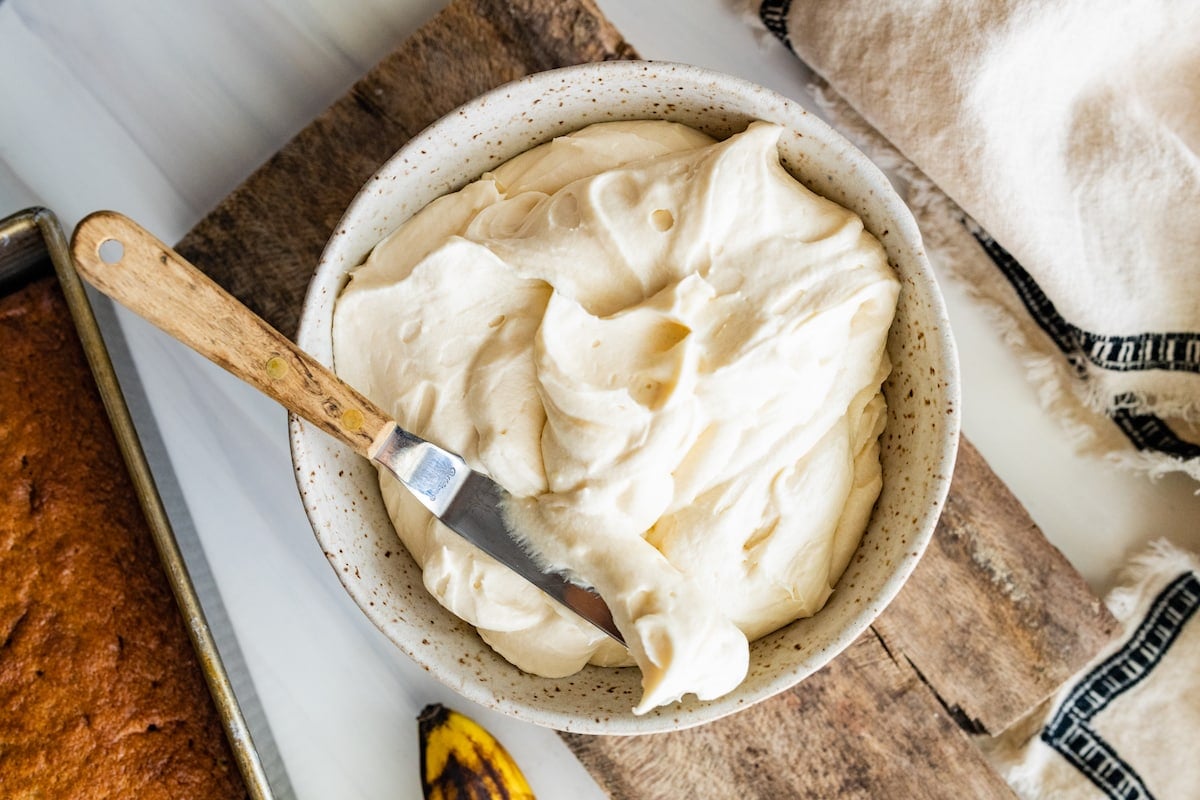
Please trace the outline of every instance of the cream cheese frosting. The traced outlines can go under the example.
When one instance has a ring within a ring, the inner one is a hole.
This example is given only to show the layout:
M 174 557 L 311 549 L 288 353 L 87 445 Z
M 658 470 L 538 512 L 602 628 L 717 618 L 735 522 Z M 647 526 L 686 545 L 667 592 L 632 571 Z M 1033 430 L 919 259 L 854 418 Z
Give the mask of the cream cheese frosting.
M 900 287 L 881 247 L 855 214 L 809 191 L 780 166 L 777 125 L 760 122 L 719 143 L 686 126 L 660 121 L 599 123 L 530 150 L 426 207 L 377 246 L 336 301 L 333 324 L 335 369 L 412 431 L 460 455 L 510 491 L 509 520 L 538 556 L 598 590 L 628 643 L 628 652 L 442 526 L 386 472 L 380 477 L 384 500 L 403 543 L 422 567 L 426 588 L 505 658 L 526 671 L 549 677 L 567 676 L 588 665 L 638 664 L 644 680 L 638 714 L 693 694 L 705 701 L 732 691 L 747 675 L 750 641 L 822 608 L 857 546 L 881 486 L 878 441 L 887 414 L 880 387 L 890 368 L 885 346 Z

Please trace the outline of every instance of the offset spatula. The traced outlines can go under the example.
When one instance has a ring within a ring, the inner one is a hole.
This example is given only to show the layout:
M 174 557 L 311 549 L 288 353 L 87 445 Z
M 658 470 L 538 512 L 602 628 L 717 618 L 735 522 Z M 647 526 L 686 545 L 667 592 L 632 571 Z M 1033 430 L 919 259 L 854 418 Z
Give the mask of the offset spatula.
M 79 271 L 92 285 L 220 366 L 395 475 L 413 495 L 450 528 L 620 643 L 625 644 L 604 601 L 592 591 L 567 581 L 561 574 L 544 571 L 513 537 L 499 508 L 507 494 L 492 479 L 469 469 L 463 459 L 401 429 L 388 415 L 283 336 L 162 242 L 123 215 L 102 211 L 85 218 L 75 230 L 71 249 Z

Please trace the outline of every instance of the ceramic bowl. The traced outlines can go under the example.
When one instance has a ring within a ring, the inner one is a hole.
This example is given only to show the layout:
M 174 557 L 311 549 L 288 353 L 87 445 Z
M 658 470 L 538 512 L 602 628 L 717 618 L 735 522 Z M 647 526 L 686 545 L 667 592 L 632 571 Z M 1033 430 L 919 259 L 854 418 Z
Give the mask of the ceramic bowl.
M 883 489 L 860 547 L 824 609 L 753 643 L 748 678 L 733 692 L 709 703 L 691 699 L 635 717 L 631 711 L 641 693 L 639 670 L 589 667 L 573 677 L 552 680 L 523 673 L 494 653 L 471 628 L 443 609 L 423 588 L 419 570 L 399 541 L 383 508 L 374 467 L 316 429 L 295 418 L 290 421 L 292 452 L 304 505 L 323 551 L 357 605 L 400 649 L 444 683 L 471 700 L 520 719 L 566 731 L 603 734 L 637 734 L 679 729 L 711 721 L 788 689 L 827 663 L 861 634 L 901 588 L 931 537 L 951 479 L 959 428 L 958 366 L 941 296 L 926 259 L 916 224 L 884 175 L 866 157 L 814 115 L 780 95 L 738 79 L 689 66 L 648 62 L 607 62 L 535 74 L 487 93 L 442 118 L 408 143 L 367 182 L 347 210 L 325 250 L 307 294 L 298 337 L 299 345 L 326 364 L 332 363 L 331 311 L 350 270 L 361 263 L 375 244 L 425 205 L 533 146 L 592 123 L 606 120 L 660 118 L 688 124 L 720 139 L 730 136 L 757 118 L 775 122 L 787 129 L 779 144 L 784 165 L 809 188 L 857 212 L 882 243 L 903 284 L 888 347 L 895 368 L 885 386 L 889 417 L 882 438 Z

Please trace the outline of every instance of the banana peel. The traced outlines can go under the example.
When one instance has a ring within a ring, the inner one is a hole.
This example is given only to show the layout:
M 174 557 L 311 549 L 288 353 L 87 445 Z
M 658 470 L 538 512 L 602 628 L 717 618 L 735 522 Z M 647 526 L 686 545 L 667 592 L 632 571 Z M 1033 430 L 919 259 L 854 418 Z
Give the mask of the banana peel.
M 535 800 L 534 794 L 519 767 L 505 748 L 485 729 L 469 717 L 439 704 L 427 705 L 418 718 L 422 787 L 425 800 Z

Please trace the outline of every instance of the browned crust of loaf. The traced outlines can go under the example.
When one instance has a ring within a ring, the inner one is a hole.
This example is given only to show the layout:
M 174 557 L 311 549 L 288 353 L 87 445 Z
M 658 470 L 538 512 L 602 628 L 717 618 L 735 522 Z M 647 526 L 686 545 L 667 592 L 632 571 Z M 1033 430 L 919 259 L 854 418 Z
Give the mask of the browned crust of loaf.
M 72 798 L 239 798 L 247 795 L 195 656 L 56 281 L 46 277 L 0 300 L 0 476 L 0 670 L 0 783 L 6 796 Z

